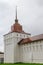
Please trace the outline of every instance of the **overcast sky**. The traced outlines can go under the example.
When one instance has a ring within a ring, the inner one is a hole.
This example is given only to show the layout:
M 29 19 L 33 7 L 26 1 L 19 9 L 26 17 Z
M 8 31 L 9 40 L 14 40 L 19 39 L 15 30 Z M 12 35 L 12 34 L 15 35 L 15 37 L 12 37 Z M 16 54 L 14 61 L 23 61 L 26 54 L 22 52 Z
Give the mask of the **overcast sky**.
M 18 16 L 17 14 L 19 22 L 23 27 L 23 30 L 28 33 L 32 33 L 30 34 L 33 35 L 43 34 L 43 0 L 0 0 L 0 51 L 4 51 L 4 46 L 3 35 L 7 33 L 11 30 L 10 28 L 11 26 L 15 21 L 14 22 L 15 18 L 15 12 L 16 4 L 18 7 L 17 8 L 18 12 Z

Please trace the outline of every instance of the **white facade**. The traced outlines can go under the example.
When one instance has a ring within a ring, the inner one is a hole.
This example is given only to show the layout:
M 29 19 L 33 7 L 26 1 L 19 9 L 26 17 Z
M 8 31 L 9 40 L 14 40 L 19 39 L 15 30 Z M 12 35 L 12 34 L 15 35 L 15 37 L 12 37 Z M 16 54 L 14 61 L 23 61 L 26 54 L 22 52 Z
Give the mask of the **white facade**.
M 4 35 L 4 47 L 5 45 L 4 50 L 4 62 L 7 63 L 14 63 L 19 62 L 32 63 L 43 63 L 43 40 L 36 41 L 23 45 L 25 44 L 21 45 L 18 45 L 18 43 L 21 39 L 25 38 L 30 37 L 30 35 L 19 33 L 14 32 L 12 33 L 11 33 Z
M 20 57 L 21 61 L 27 63 L 43 63 L 43 40 L 39 40 L 41 41 L 38 41 L 30 43 L 24 45 L 20 45 L 20 51 L 22 51 Z
M 21 56 L 19 55 L 23 52 L 20 50 L 22 50 L 18 44 L 17 44 L 21 39 L 25 38 L 30 37 L 30 35 L 21 33 L 11 32 L 13 33 L 9 33 L 5 35 L 4 36 L 4 63 L 10 63 L 21 62 L 22 60 Z

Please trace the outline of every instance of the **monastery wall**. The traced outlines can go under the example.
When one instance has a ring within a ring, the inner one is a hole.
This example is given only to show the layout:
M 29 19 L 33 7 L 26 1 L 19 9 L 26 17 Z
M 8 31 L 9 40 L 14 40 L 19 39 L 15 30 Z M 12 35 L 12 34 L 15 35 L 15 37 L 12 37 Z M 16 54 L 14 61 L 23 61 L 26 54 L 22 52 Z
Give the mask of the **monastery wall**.
M 30 43 L 24 45 L 20 45 L 21 50 L 20 48 L 21 52 L 22 50 L 21 54 L 21 62 L 34 63 L 43 63 L 43 40 L 39 41 L 38 41 Z

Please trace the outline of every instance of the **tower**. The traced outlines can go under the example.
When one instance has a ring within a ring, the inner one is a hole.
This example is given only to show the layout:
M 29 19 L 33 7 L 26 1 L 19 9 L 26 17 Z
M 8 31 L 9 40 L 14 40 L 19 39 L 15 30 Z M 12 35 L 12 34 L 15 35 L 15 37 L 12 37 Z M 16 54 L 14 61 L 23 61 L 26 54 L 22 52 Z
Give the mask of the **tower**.
M 11 32 L 8 33 L 4 35 L 4 63 L 11 63 L 22 62 L 22 57 L 21 59 L 20 53 L 22 56 L 20 49 L 20 45 L 19 47 L 18 43 L 21 39 L 29 37 L 31 35 L 29 33 L 25 33 L 22 28 L 22 27 L 19 23 L 17 17 L 17 6 L 16 8 L 16 13 L 15 22 L 11 27 Z

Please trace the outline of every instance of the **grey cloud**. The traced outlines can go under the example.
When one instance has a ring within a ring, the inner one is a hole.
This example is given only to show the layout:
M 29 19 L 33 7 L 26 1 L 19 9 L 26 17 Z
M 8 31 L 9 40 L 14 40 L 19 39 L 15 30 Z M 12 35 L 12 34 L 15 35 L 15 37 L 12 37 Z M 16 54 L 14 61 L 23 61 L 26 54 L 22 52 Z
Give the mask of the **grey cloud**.
M 0 10 L 3 11 L 7 10 L 9 8 L 9 4 L 7 3 L 1 3 L 0 1 Z
M 38 6 L 43 6 L 43 0 L 34 0 Z
M 0 1 L 0 19 L 4 18 L 7 13 L 7 12 L 9 9 L 9 5 L 6 3 L 1 3 Z
M 43 6 L 43 0 L 38 0 L 40 6 Z

